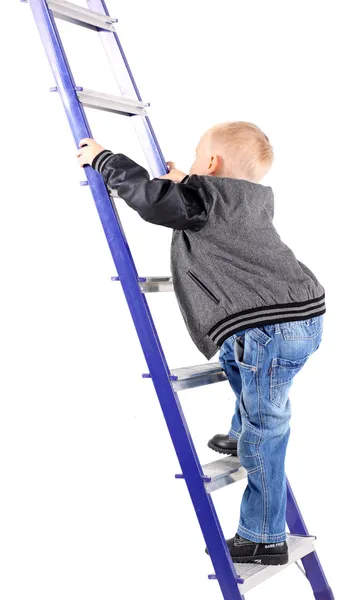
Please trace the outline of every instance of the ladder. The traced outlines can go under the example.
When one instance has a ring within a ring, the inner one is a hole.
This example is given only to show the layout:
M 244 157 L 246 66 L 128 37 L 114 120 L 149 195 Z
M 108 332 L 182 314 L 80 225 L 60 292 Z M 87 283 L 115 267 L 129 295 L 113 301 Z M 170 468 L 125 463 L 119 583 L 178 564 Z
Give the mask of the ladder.
M 176 478 L 185 480 L 215 571 L 208 579 L 216 579 L 225 600 L 242 600 L 246 592 L 289 565 L 278 567 L 233 563 L 210 494 L 247 476 L 237 457 L 227 457 L 201 466 L 177 395 L 177 391 L 223 381 L 225 376 L 219 363 L 170 370 L 154 325 L 146 298 L 146 293 L 172 291 L 172 280 L 167 277 L 139 277 L 113 200 L 108 193 L 101 176 L 89 166 L 85 168 L 87 181 L 80 183 L 90 187 L 118 274 L 114 279 L 121 283 L 149 370 L 144 376 L 152 379 L 180 465 L 181 472 Z M 88 9 L 64 0 L 28 0 L 57 85 L 50 90 L 60 94 L 77 147 L 80 140 L 92 136 L 84 109 L 84 105 L 132 118 L 137 135 L 145 154 L 152 176 L 157 177 L 167 172 L 166 164 L 146 110 L 148 105 L 143 102 L 124 53 L 115 26 L 117 19 L 110 17 L 104 0 L 87 0 Z M 120 97 L 76 86 L 56 24 L 56 19 L 62 19 L 94 31 L 101 39 L 121 93 Z M 287 516 L 289 553 L 289 564 L 302 560 L 303 572 L 309 581 L 315 600 L 333 600 L 334 598 L 314 548 L 314 537 L 309 535 L 289 483 L 287 489 Z

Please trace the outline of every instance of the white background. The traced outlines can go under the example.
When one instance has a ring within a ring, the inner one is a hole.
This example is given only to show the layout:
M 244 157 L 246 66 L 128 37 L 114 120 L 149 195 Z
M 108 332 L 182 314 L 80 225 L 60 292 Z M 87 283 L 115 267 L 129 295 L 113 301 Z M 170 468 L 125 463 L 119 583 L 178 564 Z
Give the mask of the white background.
M 72 600 L 145 598 L 216 600 L 222 597 L 217 583 L 206 579 L 212 569 L 184 482 L 173 478 L 179 468 L 151 381 L 140 379 L 146 367 L 119 283 L 109 280 L 115 272 L 89 189 L 78 185 L 84 176 L 75 159 L 75 147 L 59 96 L 47 91 L 54 82 L 28 4 L 3 2 L 1 36 L 1 278 L 1 469 L 0 476 L 1 562 L 0 595 L 3 600 Z M 328 294 L 324 341 L 292 387 L 293 423 L 287 462 L 288 474 L 310 531 L 318 537 L 317 548 L 336 598 L 342 597 L 339 569 L 341 529 L 339 484 L 341 399 L 339 341 L 341 333 L 340 228 L 341 99 L 340 72 L 341 40 L 338 2 L 287 1 L 194 1 L 120 0 L 108 2 L 111 14 L 121 20 L 117 28 L 144 99 L 152 103 L 150 115 L 166 157 L 187 172 L 201 133 L 216 122 L 239 119 L 253 121 L 265 130 L 275 148 L 276 162 L 265 182 L 273 186 L 276 199 L 275 223 L 283 239 L 318 276 Z M 226 382 L 209 387 L 183 392 L 180 397 L 202 464 L 218 458 L 205 446 L 211 435 L 228 430 L 234 397 Z M 117 93 L 95 33 L 63 23 L 61 29 L 78 85 Z M 140 275 L 169 274 L 170 231 L 147 224 L 124 205 L 120 212 Z M 171 368 L 206 362 L 189 339 L 172 293 L 147 297 Z M 87 110 L 95 138 L 104 146 L 144 162 L 128 122 L 124 118 Z M 294 566 L 247 595 L 255 600 L 313 597 L 308 584 Z M 214 499 L 226 537 L 235 534 L 244 481 L 216 492 Z

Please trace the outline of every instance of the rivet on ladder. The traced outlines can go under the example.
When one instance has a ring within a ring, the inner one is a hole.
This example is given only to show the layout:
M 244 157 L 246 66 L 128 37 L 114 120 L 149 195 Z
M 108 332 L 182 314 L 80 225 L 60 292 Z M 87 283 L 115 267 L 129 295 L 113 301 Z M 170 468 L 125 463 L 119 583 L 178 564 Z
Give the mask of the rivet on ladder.
M 87 181 L 80 181 L 80 185 L 83 186 L 88 186 L 89 184 L 89 182 Z
M 111 279 L 113 281 L 118 281 L 121 279 L 117 276 L 112 276 Z
M 58 87 L 57 86 L 53 86 L 49 88 L 49 91 L 52 92 L 56 92 L 58 91 Z
M 80 91 L 80 92 L 84 90 L 85 89 L 81 86 L 75 86 L 75 91 Z

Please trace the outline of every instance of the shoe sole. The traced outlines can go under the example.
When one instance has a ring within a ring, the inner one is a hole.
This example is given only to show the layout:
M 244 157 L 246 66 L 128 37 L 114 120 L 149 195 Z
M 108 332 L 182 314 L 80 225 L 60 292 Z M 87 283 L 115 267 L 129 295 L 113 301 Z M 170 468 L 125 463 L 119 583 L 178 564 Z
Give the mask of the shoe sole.
M 237 456 L 237 451 L 233 450 L 225 450 L 217 446 L 210 441 L 208 443 L 208 447 L 214 451 L 221 454 L 229 455 L 233 456 Z
M 288 552 L 287 554 L 273 555 L 258 555 L 258 558 L 254 558 L 250 556 L 235 557 L 231 556 L 233 563 L 245 563 L 256 564 L 266 566 L 282 566 L 288 564 L 289 560 Z M 205 550 L 206 554 L 209 555 L 208 549 L 206 547 Z
M 268 566 L 282 566 L 287 564 L 289 560 L 288 554 L 284 555 L 258 555 L 258 558 L 252 559 L 254 558 L 250 556 L 242 557 L 232 557 L 233 563 L 248 563 L 261 565 Z

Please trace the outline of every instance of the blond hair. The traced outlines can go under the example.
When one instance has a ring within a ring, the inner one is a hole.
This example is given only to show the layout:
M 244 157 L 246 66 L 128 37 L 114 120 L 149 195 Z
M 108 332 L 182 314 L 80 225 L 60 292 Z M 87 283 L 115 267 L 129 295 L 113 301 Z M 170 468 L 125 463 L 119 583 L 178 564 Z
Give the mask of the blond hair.
M 222 162 L 221 174 L 224 176 L 231 176 L 246 179 L 255 182 L 259 182 L 266 174 L 269 170 L 272 164 L 274 155 L 273 150 L 268 138 L 258 126 L 248 122 L 239 121 L 218 124 L 209 130 L 211 137 L 211 146 L 221 158 Z

